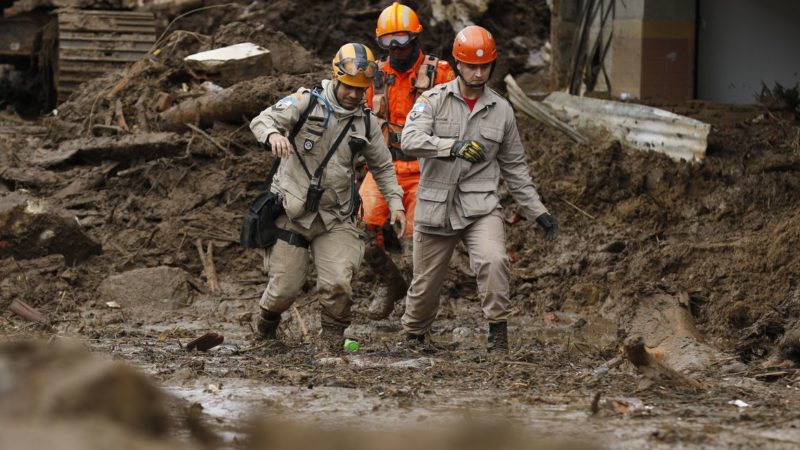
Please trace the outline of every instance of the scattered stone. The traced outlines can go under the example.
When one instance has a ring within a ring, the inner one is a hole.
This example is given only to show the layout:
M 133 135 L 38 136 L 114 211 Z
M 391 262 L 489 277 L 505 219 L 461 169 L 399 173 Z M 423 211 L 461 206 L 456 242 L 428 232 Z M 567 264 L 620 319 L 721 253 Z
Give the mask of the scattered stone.
M 179 268 L 160 266 L 153 268 L 136 269 L 120 274 L 111 276 L 105 279 L 98 288 L 99 297 L 107 304 L 113 302 L 124 308 L 140 308 L 153 309 L 161 311 L 173 309 L 189 305 L 193 301 L 194 291 L 193 285 L 197 283 L 190 274 Z
M 203 76 L 223 79 L 231 83 L 254 78 L 270 72 L 272 65 L 271 51 L 252 43 L 240 43 L 234 45 L 198 53 L 189 56 L 183 59 L 190 69 Z
M 101 246 L 86 234 L 79 224 L 75 216 L 43 200 L 18 192 L 0 195 L 0 258 L 13 257 L 17 259 L 31 259 L 53 254 L 61 254 L 70 266 L 85 260 L 92 255 L 101 253 Z

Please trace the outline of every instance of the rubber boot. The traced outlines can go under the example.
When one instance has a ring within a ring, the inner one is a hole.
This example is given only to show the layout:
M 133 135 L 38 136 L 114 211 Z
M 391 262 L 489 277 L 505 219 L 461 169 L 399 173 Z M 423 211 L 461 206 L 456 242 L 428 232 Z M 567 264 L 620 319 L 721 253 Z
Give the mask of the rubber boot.
M 281 319 L 281 314 L 269 311 L 263 308 L 260 308 L 260 315 L 257 319 L 256 327 L 260 338 L 270 340 L 277 340 L 277 332 Z
M 508 352 L 508 345 L 507 322 L 489 323 L 489 332 L 487 348 L 488 352 Z
M 372 320 L 381 320 L 386 318 L 393 312 L 395 303 L 404 298 L 408 289 L 408 285 L 400 270 L 384 250 L 376 248 L 369 250 L 366 256 L 366 261 L 381 281 L 381 285 L 377 288 L 372 301 L 367 312 L 367 316 Z

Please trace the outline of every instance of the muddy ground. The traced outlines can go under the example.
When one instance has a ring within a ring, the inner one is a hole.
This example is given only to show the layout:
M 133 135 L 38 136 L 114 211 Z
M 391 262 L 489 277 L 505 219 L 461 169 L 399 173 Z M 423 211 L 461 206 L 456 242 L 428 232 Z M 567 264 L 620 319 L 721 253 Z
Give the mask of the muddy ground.
M 485 354 L 486 325 L 480 315 L 474 284 L 463 248 L 453 260 L 433 338 L 440 348 L 422 352 L 398 347 L 401 304 L 389 319 L 372 324 L 363 315 L 379 277 L 365 268 L 353 283 L 357 315 L 346 335 L 361 342 L 361 350 L 344 358 L 315 359 L 313 343 L 319 324 L 312 272 L 295 310 L 287 312 L 280 333 L 286 347 L 264 347 L 252 338 L 252 314 L 266 281 L 259 253 L 237 245 L 241 215 L 259 188 L 272 159 L 256 145 L 243 120 L 213 123 L 203 131 L 180 131 L 165 142 L 136 152 L 90 150 L 101 139 L 118 141 L 167 127 L 159 115 L 158 97 L 169 93 L 170 105 L 193 100 L 207 92 L 179 61 L 189 53 L 247 39 L 265 45 L 278 55 L 273 72 L 249 81 L 233 100 L 268 105 L 300 86 L 311 86 L 326 73 L 326 61 L 343 29 L 368 36 L 372 26 L 353 24 L 379 10 L 377 2 L 321 2 L 309 15 L 296 11 L 310 2 L 257 2 L 248 6 L 248 23 L 236 22 L 241 8 L 191 16 L 161 42 L 159 54 L 127 73 L 129 80 L 112 100 L 104 97 L 126 74 L 115 72 L 88 84 L 53 114 L 28 122 L 8 111 L 0 116 L 0 190 L 4 203 L 17 198 L 39 199 L 76 224 L 95 244 L 70 239 L 60 247 L 15 249 L 13 237 L 0 236 L 2 254 L 0 290 L 4 310 L 16 298 L 47 315 L 47 325 L 31 322 L 7 310 L 0 317 L 2 341 L 39 337 L 57 343 L 72 337 L 95 353 L 136 366 L 168 394 L 166 401 L 131 374 L 118 378 L 158 399 L 176 424 L 166 429 L 123 420 L 123 435 L 97 433 L 96 425 L 64 426 L 83 401 L 33 402 L 39 381 L 13 383 L 16 367 L 39 367 L 58 375 L 69 370 L 74 349 L 43 350 L 8 344 L 0 350 L 0 396 L 16 392 L 14 408 L 0 410 L 6 420 L 35 403 L 31 413 L 76 442 L 115 442 L 131 433 L 143 438 L 142 448 L 176 445 L 257 449 L 248 439 L 252 415 L 292 419 L 324 429 L 343 424 L 374 430 L 403 426 L 442 429 L 471 417 L 498 419 L 541 436 L 584 436 L 600 448 L 796 448 L 800 442 L 799 341 L 800 274 L 800 126 L 788 112 L 694 102 L 657 106 L 713 124 L 706 158 L 698 163 L 677 162 L 659 154 L 631 150 L 597 136 L 587 147 L 519 113 L 517 117 L 532 173 L 545 202 L 562 224 L 559 241 L 546 245 L 537 226 L 518 219 L 511 196 L 501 190 L 507 220 L 508 249 L 512 257 L 512 297 L 516 312 L 510 324 L 512 353 L 495 359 Z M 623 358 L 622 347 L 641 336 L 654 357 L 676 371 L 665 375 L 638 368 Z M 545 35 L 539 2 L 526 11 L 494 1 L 491 8 L 523 17 L 516 22 L 540 24 L 532 50 Z M 210 330 L 225 335 L 224 344 L 205 353 L 186 353 L 186 342 Z M 212 293 L 198 249 L 210 246 L 220 289 Z M 145 408 L 129 414 L 160 424 L 162 411 Z M 481 20 L 505 23 L 509 16 L 492 9 Z M 341 20 L 319 21 L 335 7 L 345 12 Z M 53 156 L 68 147 L 78 149 L 68 157 Z M 326 41 L 309 37 L 332 32 Z

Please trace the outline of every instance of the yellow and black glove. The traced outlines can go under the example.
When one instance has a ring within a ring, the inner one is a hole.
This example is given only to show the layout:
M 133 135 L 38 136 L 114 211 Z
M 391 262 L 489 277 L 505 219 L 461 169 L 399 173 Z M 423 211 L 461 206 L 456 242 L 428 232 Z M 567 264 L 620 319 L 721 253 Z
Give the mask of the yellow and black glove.
M 483 146 L 475 140 L 457 140 L 451 148 L 450 153 L 453 156 L 464 159 L 472 163 L 481 162 L 486 161 L 486 152 Z

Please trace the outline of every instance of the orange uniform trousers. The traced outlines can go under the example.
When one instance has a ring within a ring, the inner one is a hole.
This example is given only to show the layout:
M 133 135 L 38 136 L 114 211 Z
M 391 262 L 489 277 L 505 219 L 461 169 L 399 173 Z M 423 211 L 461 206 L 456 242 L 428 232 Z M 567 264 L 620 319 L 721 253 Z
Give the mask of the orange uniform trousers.
M 414 211 L 416 204 L 416 194 L 420 176 L 419 162 L 396 160 L 394 164 L 398 182 L 403 190 L 403 203 L 407 220 L 407 227 L 402 237 L 412 236 L 413 232 Z M 359 192 L 362 199 L 362 204 L 364 213 L 363 220 L 368 226 L 381 227 L 387 222 L 390 216 L 390 211 L 371 173 L 368 172 L 361 185 Z

